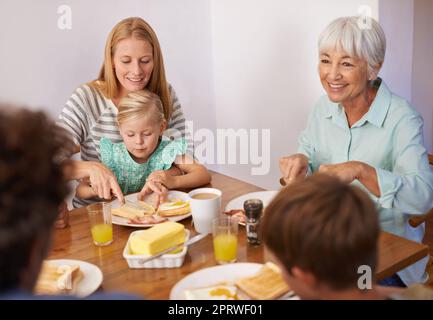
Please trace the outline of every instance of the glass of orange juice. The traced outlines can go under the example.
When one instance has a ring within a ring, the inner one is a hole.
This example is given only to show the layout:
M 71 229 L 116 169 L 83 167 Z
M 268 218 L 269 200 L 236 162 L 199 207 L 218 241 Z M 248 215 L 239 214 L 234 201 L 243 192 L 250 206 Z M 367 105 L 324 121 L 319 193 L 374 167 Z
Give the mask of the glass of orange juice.
M 238 235 L 238 220 L 234 219 L 230 217 L 219 217 L 221 218 L 214 219 L 212 223 L 213 241 L 214 249 L 214 253 L 217 263 L 222 264 L 235 262 L 237 259 Z
M 111 244 L 113 241 L 113 236 L 111 216 L 111 204 L 107 202 L 98 202 L 88 206 L 87 209 L 89 217 L 91 232 L 94 244 L 98 246 L 105 246 Z

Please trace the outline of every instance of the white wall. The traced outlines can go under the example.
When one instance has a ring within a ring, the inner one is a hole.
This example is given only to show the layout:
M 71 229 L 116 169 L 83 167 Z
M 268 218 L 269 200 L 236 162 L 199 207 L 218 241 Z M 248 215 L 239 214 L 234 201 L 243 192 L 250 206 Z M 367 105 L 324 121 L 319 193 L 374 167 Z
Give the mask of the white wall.
M 387 43 L 385 61 L 381 71 L 381 75 L 384 80 L 392 91 L 411 102 L 412 97 L 411 82 L 412 84 L 413 34 L 413 6 L 413 0 L 379 0 L 379 21 L 386 35 Z
M 433 1 L 429 0 L 415 0 L 414 5 L 414 30 L 413 61 L 412 66 L 413 70 L 412 77 L 412 104 L 422 115 L 424 119 L 424 137 L 425 143 L 430 153 L 433 153 L 433 132 L 432 128 L 433 118 Z

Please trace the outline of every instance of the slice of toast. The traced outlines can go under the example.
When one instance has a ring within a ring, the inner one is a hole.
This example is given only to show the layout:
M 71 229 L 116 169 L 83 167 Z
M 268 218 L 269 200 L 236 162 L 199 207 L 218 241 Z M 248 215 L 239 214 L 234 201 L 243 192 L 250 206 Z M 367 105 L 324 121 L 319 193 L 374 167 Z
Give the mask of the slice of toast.
M 40 295 L 46 294 L 47 295 L 54 295 L 75 294 L 78 283 L 83 279 L 83 274 L 78 265 L 56 265 L 49 262 L 45 261 L 42 266 L 40 274 L 35 287 L 35 294 Z
M 183 215 L 191 212 L 189 202 L 177 199 L 173 199 L 172 201 L 161 204 L 158 209 L 157 214 L 162 217 L 166 217 L 173 216 Z
M 275 299 L 287 293 L 290 289 L 284 280 L 279 269 L 275 264 L 268 262 L 260 269 L 258 273 L 253 276 L 240 279 L 241 280 L 236 281 L 236 286 L 248 295 L 250 298 L 260 300 L 268 300 Z
M 128 219 L 135 219 L 151 215 L 155 212 L 155 209 L 150 205 L 144 202 L 140 201 L 139 200 L 139 206 L 143 207 L 140 209 L 134 206 L 132 206 L 127 203 L 118 208 L 112 209 L 111 212 L 114 215 L 122 217 Z

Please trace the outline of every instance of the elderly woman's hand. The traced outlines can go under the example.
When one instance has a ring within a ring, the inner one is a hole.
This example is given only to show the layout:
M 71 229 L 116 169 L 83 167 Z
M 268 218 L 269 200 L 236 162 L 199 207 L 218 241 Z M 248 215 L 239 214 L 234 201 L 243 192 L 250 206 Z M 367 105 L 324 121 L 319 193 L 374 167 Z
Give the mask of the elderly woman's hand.
M 360 168 L 359 162 L 355 161 L 346 162 L 337 164 L 321 164 L 317 172 L 326 174 L 337 177 L 337 178 L 346 183 L 350 183 L 355 180 L 359 176 Z
M 283 176 L 283 179 L 286 184 L 290 184 L 298 178 L 303 177 L 307 174 L 308 166 L 308 159 L 305 155 L 301 154 L 296 154 L 286 157 L 280 158 L 279 163 L 280 170 Z
M 336 177 L 346 183 L 350 183 L 356 179 L 360 182 L 373 194 L 379 198 L 381 194 L 380 189 L 378 182 L 377 174 L 375 168 L 363 162 L 357 161 L 349 161 L 344 163 L 334 164 L 321 164 L 318 170 L 321 173 L 328 174 Z
M 107 168 L 106 166 L 101 163 L 90 161 L 87 163 L 88 167 L 88 173 L 91 187 L 95 192 L 99 198 L 104 199 L 110 200 L 113 195 L 117 197 L 121 203 L 124 203 L 124 197 L 122 192 L 119 186 L 116 178 L 112 171 Z

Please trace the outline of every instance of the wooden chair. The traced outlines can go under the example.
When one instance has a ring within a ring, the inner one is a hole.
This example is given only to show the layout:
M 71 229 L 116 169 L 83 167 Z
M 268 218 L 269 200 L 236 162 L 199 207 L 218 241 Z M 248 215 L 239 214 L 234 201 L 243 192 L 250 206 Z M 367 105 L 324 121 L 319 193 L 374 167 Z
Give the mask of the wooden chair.
M 433 217 L 433 208 L 426 212 L 425 214 L 421 215 L 412 216 L 408 221 L 410 226 L 414 227 L 414 228 L 425 222 L 428 218 Z M 431 154 L 428 155 L 429 163 L 431 165 L 433 165 L 433 155 Z
M 432 219 L 433 215 L 433 208 L 426 213 L 422 215 L 415 215 L 411 217 L 408 221 L 410 226 L 414 227 L 414 228 L 425 222 L 428 224 L 431 217 Z M 426 267 L 426 270 L 429 275 L 429 281 L 425 284 L 433 288 L 433 256 L 431 255 L 430 254 L 429 260 Z M 430 166 L 431 165 L 433 165 L 433 155 L 429 154 L 428 157 Z

